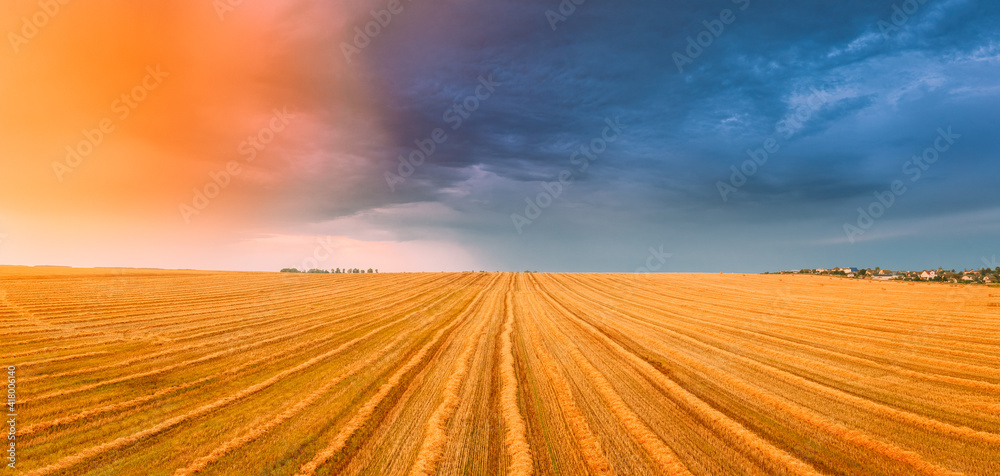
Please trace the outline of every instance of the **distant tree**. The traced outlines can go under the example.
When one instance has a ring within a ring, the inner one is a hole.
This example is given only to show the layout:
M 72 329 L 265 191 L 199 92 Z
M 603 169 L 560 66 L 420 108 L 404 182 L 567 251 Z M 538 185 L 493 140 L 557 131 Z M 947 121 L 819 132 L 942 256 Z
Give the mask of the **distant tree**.
M 360 270 L 358 268 L 354 268 L 353 271 L 355 273 L 360 273 Z
M 367 271 L 367 273 L 374 273 L 374 270 L 371 268 L 370 267 Z
M 378 273 L 378 269 L 376 267 L 375 272 L 376 273 Z
M 286 273 L 299 273 L 300 271 L 298 269 L 294 268 L 284 268 L 279 272 Z
M 334 270 L 334 273 L 341 273 L 341 271 L 339 267 Z
M 307 273 L 320 274 L 324 273 L 329 275 L 330 271 L 323 269 L 318 269 L 314 268 L 308 270 Z

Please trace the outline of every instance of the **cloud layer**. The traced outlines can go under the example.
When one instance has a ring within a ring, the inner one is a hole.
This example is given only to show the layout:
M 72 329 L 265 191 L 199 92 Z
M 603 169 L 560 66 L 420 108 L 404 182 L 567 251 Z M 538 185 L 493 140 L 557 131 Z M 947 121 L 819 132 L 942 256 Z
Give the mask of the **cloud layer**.
M 272 268 L 292 237 L 326 237 L 379 244 L 356 254 L 364 267 L 420 269 L 528 269 L 574 271 L 631 271 L 642 265 L 652 246 L 673 252 L 666 271 L 755 271 L 793 267 L 854 265 L 902 268 L 973 266 L 996 251 L 995 206 L 1000 165 L 994 124 L 1000 119 L 1000 6 L 967 0 L 892 2 L 783 3 L 759 1 L 584 3 L 571 11 L 556 1 L 437 2 L 349 2 L 337 8 L 318 1 L 287 2 L 280 8 L 245 4 L 221 15 L 203 2 L 148 2 L 128 10 L 111 1 L 67 6 L 27 44 L 2 52 L 2 60 L 18 66 L 0 77 L 3 89 L 20 91 L 15 101 L 0 105 L 5 175 L 1 224 L 10 238 L 0 251 L 6 261 L 36 262 L 52 255 L 70 261 L 105 242 L 134 249 L 123 264 L 256 269 Z M 171 74 L 95 153 L 60 183 L 49 164 L 105 115 L 112 100 L 138 82 L 147 64 L 159 64 Z M 177 209 L 235 159 L 242 169 L 220 196 L 185 223 Z M 853 243 L 843 230 L 897 179 L 908 188 Z M 264 134 L 275 108 L 287 108 L 295 117 L 251 163 L 238 150 L 244 140 Z M 933 145 L 941 127 L 961 136 L 914 180 L 905 165 Z M 155 239 L 143 244 L 137 226 L 167 237 L 168 258 L 152 259 Z M 65 255 L 54 253 L 73 229 L 82 229 L 88 245 Z M 35 6 L 5 10 L 2 28 L 14 32 Z M 621 123 L 621 137 L 601 143 L 609 120 Z M 436 257 L 401 261 L 398 250 Z M 274 246 L 243 257 L 247 244 Z

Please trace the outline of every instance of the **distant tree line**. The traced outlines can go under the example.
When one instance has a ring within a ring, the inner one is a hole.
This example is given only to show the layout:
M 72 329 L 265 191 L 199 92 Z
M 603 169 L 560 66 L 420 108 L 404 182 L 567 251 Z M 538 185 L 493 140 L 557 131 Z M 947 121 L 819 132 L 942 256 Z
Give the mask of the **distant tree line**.
M 889 271 L 876 267 L 857 269 L 844 268 L 822 269 L 803 269 L 796 271 L 766 272 L 762 274 L 816 274 L 852 277 L 856 279 L 889 279 L 903 281 L 920 281 L 943 282 L 963 284 L 988 284 L 995 285 L 1000 282 L 1000 267 L 991 268 L 985 267 L 977 270 L 973 269 L 961 271 L 939 267 L 935 269 L 928 270 L 933 277 L 922 277 L 922 271 L 906 270 Z
M 285 273 L 323 273 L 327 274 L 334 273 L 378 273 L 378 269 L 367 268 L 367 270 L 356 268 L 336 268 L 332 270 L 320 269 L 313 268 L 306 271 L 302 271 L 296 268 L 284 268 L 279 271 Z

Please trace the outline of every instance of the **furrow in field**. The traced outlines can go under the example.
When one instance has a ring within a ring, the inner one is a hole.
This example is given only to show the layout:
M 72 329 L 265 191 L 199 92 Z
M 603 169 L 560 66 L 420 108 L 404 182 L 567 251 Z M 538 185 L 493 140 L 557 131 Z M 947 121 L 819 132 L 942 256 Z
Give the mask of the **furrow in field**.
M 106 351 L 95 351 L 51 358 L 33 361 L 23 362 L 15 365 L 21 367 L 52 363 L 73 360 L 102 355 L 107 355 L 112 352 Z
M 254 326 L 253 320 L 246 321 L 242 316 L 233 320 L 219 320 L 215 314 L 222 311 L 212 311 L 212 309 L 227 309 L 227 305 L 215 298 L 203 296 L 196 305 L 177 307 L 177 302 L 171 302 L 168 306 L 161 308 L 150 302 L 133 303 L 129 305 L 131 309 L 155 309 L 154 314 L 158 316 L 171 314 L 166 310 L 177 308 L 182 316 L 196 316 L 187 318 L 181 323 L 192 322 L 200 324 L 207 322 L 209 324 L 190 326 L 186 326 L 185 332 L 197 331 L 199 329 L 212 328 L 220 326 L 226 326 L 228 322 L 239 322 L 247 324 L 239 328 Z M 99 346 L 108 343 L 123 341 L 127 339 L 120 338 L 89 344 L 80 344 L 69 346 L 58 346 L 23 352 L 19 352 L 12 356 L 20 356 L 83 347 Z M 304 290 L 298 290 L 292 294 L 299 297 L 297 302 L 307 302 L 306 300 L 317 292 L 322 292 L 324 287 L 317 286 Z M 221 332 L 217 330 L 205 332 L 202 334 L 209 335 L 225 332 L 230 333 L 237 329 L 225 329 Z M 268 320 L 267 322 L 275 322 L 287 320 L 287 316 L 278 316 L 277 318 Z M 181 341 L 204 337 L 197 335 L 182 337 Z M 240 297 L 244 300 L 248 299 L 245 292 L 240 291 Z M 291 304 L 294 300 L 290 298 L 281 302 Z M 55 339 L 50 337 L 38 340 L 43 341 Z M 379 296 L 373 296 L 370 301 L 374 302 Z M 89 334 L 100 335 L 106 335 L 102 332 Z M 78 336 L 70 336 L 65 338 L 78 338 Z M 203 313 L 200 309 L 210 309 Z M 199 310 L 192 314 L 191 309 Z M 207 304 L 214 302 L 214 306 Z M 88 321 L 94 319 L 88 317 Z M 93 366 L 89 368 L 93 370 Z
M 997 444 L 1000 440 L 1000 435 L 942 421 L 920 415 L 863 397 L 848 393 L 822 383 L 808 379 L 753 359 L 754 365 L 762 366 L 766 371 L 798 386 L 802 386 L 827 395 L 836 400 L 849 402 L 858 407 L 895 420 L 910 424 L 956 438 L 966 438 L 989 444 Z M 667 324 L 655 323 L 647 323 L 665 331 L 695 345 L 699 345 L 710 352 L 721 352 L 732 353 L 721 347 L 704 342 L 695 335 L 684 335 L 668 328 Z M 702 334 L 705 327 L 714 327 L 710 322 L 699 320 Z M 746 339 L 740 339 L 732 343 L 742 347 Z M 780 355 L 783 361 L 791 360 L 792 356 Z M 900 369 L 890 367 L 886 369 L 898 374 Z M 740 355 L 739 357 L 749 362 L 747 357 Z M 611 312 L 620 313 L 624 311 L 611 310 Z M 786 347 L 793 343 L 785 342 Z M 643 321 L 633 316 L 628 317 Z M 570 290 L 569 286 L 562 289 Z M 595 303 L 599 301 L 590 300 Z
M 679 459 L 673 449 L 666 445 L 626 403 L 603 374 L 595 368 L 569 339 L 551 323 L 546 321 L 546 327 L 550 335 L 554 336 L 573 358 L 576 363 L 580 366 L 609 406 L 612 411 L 639 444 L 647 451 L 651 458 L 659 464 L 661 469 L 665 474 L 676 475 L 690 475 L 689 471 Z M 542 312 L 540 317 L 548 317 L 548 313 Z
M 469 341 L 464 348 L 452 368 L 453 369 L 442 394 L 442 400 L 428 421 L 422 445 L 410 473 L 412 475 L 432 475 L 436 473 L 437 465 L 442 458 L 448 438 L 448 423 L 458 407 L 460 390 L 468 375 L 472 357 L 482 338 L 486 335 L 485 329 L 497 310 L 495 299 L 487 309 L 485 317 L 480 317 L 481 321 L 475 328 Z M 493 294 L 498 291 L 490 290 Z
M 961 356 L 978 362 L 984 359 L 996 362 L 1000 360 L 1000 355 L 980 352 L 970 352 L 956 349 L 960 347 L 979 346 L 982 351 L 997 351 L 1000 340 L 991 341 L 975 338 L 979 343 L 942 339 L 938 335 L 935 342 L 938 346 L 923 346 L 910 342 L 887 340 L 877 336 L 896 337 L 903 333 L 916 335 L 912 319 L 899 319 L 901 326 L 874 326 L 865 324 L 873 317 L 886 314 L 883 312 L 872 316 L 870 308 L 864 309 L 869 313 L 865 319 L 859 319 L 854 315 L 847 315 L 833 310 L 843 306 L 843 302 L 833 306 L 805 306 L 797 302 L 785 302 L 785 306 L 794 304 L 795 326 L 791 328 L 794 332 L 801 329 L 807 329 L 830 336 L 834 336 L 847 342 L 861 341 L 876 342 L 895 348 L 900 346 L 923 350 L 939 360 L 942 354 Z M 705 293 L 695 293 L 683 294 L 675 290 L 658 289 L 652 290 L 642 287 L 644 291 L 653 294 L 653 302 L 664 302 L 664 299 L 695 303 L 694 308 L 713 314 L 723 316 L 743 315 L 749 312 L 765 315 L 773 313 L 773 296 L 768 296 L 763 305 L 749 305 L 746 299 L 740 300 L 729 297 L 733 292 L 712 294 L 713 300 L 704 299 Z M 787 324 L 775 321 L 772 326 L 783 329 Z M 984 335 L 989 335 L 991 331 L 985 328 L 977 328 Z M 923 314 L 925 309 L 914 310 L 917 315 Z M 718 305 L 719 300 L 725 300 L 728 305 Z
M 90 366 L 86 368 L 54 374 L 47 374 L 28 377 L 22 381 L 30 382 L 48 379 L 53 379 L 105 370 L 130 366 L 134 364 L 199 348 L 218 346 L 235 341 L 258 339 L 264 335 L 278 333 L 284 337 L 289 338 L 320 327 L 353 319 L 352 316 L 330 320 L 324 315 L 337 310 L 332 310 L 319 310 L 313 313 L 318 314 L 324 314 L 310 320 L 322 322 L 306 329 L 301 329 L 294 334 L 280 334 L 285 329 L 300 328 L 304 322 L 300 321 L 291 322 L 283 326 L 268 328 L 259 332 L 242 335 L 229 335 L 221 339 L 214 340 L 181 346 L 176 346 L 157 352 L 100 366 Z M 259 341 L 239 349 L 229 349 L 229 352 L 241 351 L 251 347 L 260 346 Z M 421 295 L 414 294 L 408 300 L 418 299 Z M 287 319 L 274 319 L 285 323 Z M 186 361 L 176 365 L 186 365 Z M 377 302 L 374 298 L 371 302 Z M 224 352 L 216 355 L 224 355 Z
M 648 337 L 639 329 L 629 334 L 635 339 L 643 341 L 663 355 L 669 355 L 680 364 L 699 371 L 714 382 L 721 383 L 725 387 L 735 391 L 740 395 L 749 396 L 753 401 L 768 405 L 796 420 L 807 424 L 827 434 L 887 458 L 898 461 L 909 466 L 913 472 L 931 476 L 959 474 L 925 461 L 919 454 L 876 439 L 859 431 L 848 428 L 838 422 L 825 417 L 799 405 L 772 395 L 733 376 L 673 350 Z M 598 327 L 593 327 L 610 340 L 609 335 Z M 738 359 L 748 361 L 735 354 L 719 350 Z M 581 318 L 582 323 L 592 324 Z
M 179 308 L 188 312 L 177 312 L 183 319 L 144 327 L 136 330 L 174 326 L 183 326 L 181 330 L 186 333 L 203 329 L 220 328 L 222 330 L 209 330 L 186 336 L 171 336 L 174 340 L 184 341 L 224 332 L 230 332 L 239 328 L 264 325 L 269 323 L 287 319 L 287 315 L 279 315 L 273 318 L 265 316 L 250 320 L 241 317 L 231 320 L 214 318 L 204 315 L 193 314 L 189 312 L 192 306 Z M 264 304 L 270 309 L 292 310 L 292 305 L 303 305 L 328 291 L 328 286 L 317 285 L 309 288 L 292 290 L 280 287 L 269 291 L 258 291 L 258 294 L 280 295 L 282 299 L 272 299 L 262 303 L 257 301 L 257 296 L 252 295 L 248 297 L 242 293 L 237 297 L 245 308 L 255 309 Z M 354 307 L 363 307 L 371 303 L 383 302 L 386 297 L 396 292 L 398 281 L 390 280 L 379 286 L 367 286 L 360 284 L 356 286 L 339 290 L 336 296 L 337 301 L 345 303 L 334 306 L 327 306 L 323 311 L 337 311 Z M 218 304 L 214 307 L 220 307 L 225 310 L 222 315 L 238 314 L 239 308 L 228 298 L 210 299 Z M 449 280 L 447 276 L 415 284 L 411 292 L 416 293 L 433 286 L 439 281 Z M 151 303 L 148 307 L 155 309 L 156 322 L 160 321 L 161 310 Z M 187 327 L 188 323 L 203 323 L 208 320 L 208 324 Z M 445 285 L 455 282 L 459 277 L 452 277 Z M 232 326 L 237 322 L 244 325 Z
M 375 352 L 366 355 L 365 359 L 354 362 L 335 377 L 325 382 L 304 398 L 301 399 L 281 413 L 267 419 L 265 423 L 257 426 L 238 437 L 223 443 L 210 453 L 175 471 L 173 476 L 187 476 L 201 471 L 225 455 L 242 447 L 257 439 L 303 411 L 341 382 L 374 363 L 393 350 L 418 329 L 412 329 L 398 335 L 387 345 Z
M 301 466 L 296 474 L 298 476 L 306 476 L 314 474 L 317 469 L 339 453 L 354 434 L 364 427 L 379 405 L 402 381 L 405 376 L 420 365 L 445 334 L 454 329 L 470 315 L 474 315 L 485 298 L 486 292 L 481 292 L 465 311 L 453 320 L 448 326 L 439 330 L 430 341 L 426 344 L 388 379 L 379 389 L 353 416 L 338 432 L 330 442 L 309 461 Z
M 997 388 L 996 384 L 965 378 L 916 371 L 893 365 L 820 347 L 808 339 L 801 337 L 795 340 L 773 336 L 769 333 L 747 329 L 741 326 L 730 326 L 722 325 L 728 318 L 710 320 L 687 315 L 683 315 L 667 310 L 661 310 L 658 314 L 671 316 L 670 325 L 663 321 L 630 314 L 635 318 L 661 329 L 672 329 L 679 332 L 683 331 L 689 337 L 702 341 L 706 335 L 715 335 L 708 329 L 719 329 L 725 332 L 738 335 L 738 337 L 718 337 L 746 349 L 755 348 L 752 343 L 754 339 L 770 342 L 782 349 L 799 349 L 813 355 L 820 355 L 836 360 L 859 364 L 875 369 L 915 378 L 925 381 L 947 383 L 967 387 L 993 391 Z M 777 356 L 780 362 L 803 361 L 803 359 L 781 351 L 767 350 L 768 354 Z M 626 307 L 635 307 L 650 312 L 655 312 L 656 308 L 636 302 L 631 306 L 616 306 L 620 310 L 627 310 Z M 591 286 L 581 284 L 582 287 L 599 294 L 610 297 L 607 293 Z M 807 368 L 814 371 L 820 366 L 826 365 L 810 360 Z M 600 308 L 609 309 L 603 301 L 592 301 L 598 304 Z M 823 375 L 829 377 L 843 371 L 833 371 Z M 851 378 L 850 382 L 861 382 L 865 378 Z M 870 350 L 866 355 L 874 354 Z M 686 324 L 693 327 L 685 328 Z
M 104 380 L 64 390 L 58 390 L 26 398 L 22 402 L 26 404 L 74 394 L 109 385 L 117 384 L 137 379 L 161 374 L 175 370 L 189 367 L 201 363 L 211 361 L 223 356 L 241 353 L 253 348 L 262 347 L 275 342 L 283 341 L 329 324 L 321 323 L 299 331 L 291 335 L 287 334 L 276 336 L 268 339 L 237 347 L 215 352 L 193 359 L 187 360 L 146 371 L 131 374 L 116 378 Z M 353 329 L 353 327 L 342 331 L 346 332 Z
M 230 337 L 224 341 L 246 340 L 268 334 L 278 334 L 268 339 L 259 340 L 237 347 L 233 347 L 196 358 L 165 366 L 116 378 L 101 381 L 69 389 L 53 391 L 27 398 L 22 403 L 30 403 L 55 397 L 69 395 L 108 385 L 116 384 L 139 378 L 151 376 L 205 362 L 214 360 L 222 356 L 238 354 L 253 348 L 263 347 L 274 342 L 284 341 L 310 332 L 317 329 L 346 321 L 357 320 L 356 315 L 327 321 L 324 315 L 306 322 L 321 322 L 301 329 L 303 322 L 294 322 L 277 329 L 269 329 L 252 336 Z M 349 332 L 359 327 L 372 323 L 361 321 L 356 324 L 337 331 L 338 334 Z M 172 354 L 192 348 L 183 347 L 177 350 L 162 351 L 161 354 Z M 132 359 L 124 362 L 133 363 L 149 359 L 148 355 L 140 358 Z M 289 333 L 281 331 L 291 328 L 300 328 L 295 332 Z M 420 296 L 412 296 L 398 305 Z M 116 367 L 122 366 L 123 362 L 110 365 Z M 192 346 L 203 347 L 208 344 Z M 416 307 L 423 307 L 418 303 Z
M 966 340 L 946 340 L 942 338 L 943 334 L 919 333 L 919 319 L 926 314 L 926 307 L 919 307 L 904 310 L 899 307 L 905 303 L 895 302 L 891 308 L 881 309 L 872 304 L 858 310 L 864 313 L 864 319 L 859 319 L 857 314 L 846 314 L 836 311 L 844 306 L 844 300 L 835 296 L 828 302 L 817 305 L 801 304 L 801 298 L 786 298 L 783 304 L 793 303 L 798 307 L 794 317 L 795 324 L 807 327 L 816 325 L 839 328 L 847 340 L 858 338 L 866 339 L 883 334 L 892 337 L 902 332 L 919 334 L 937 344 L 933 351 L 935 356 L 941 356 L 937 351 L 949 353 L 959 347 L 974 347 L 982 351 L 993 351 L 989 358 L 1000 357 L 996 353 L 1000 339 L 983 339 L 992 333 L 989 321 L 982 322 L 984 326 L 974 328 L 981 333 L 977 336 L 960 335 Z M 661 286 L 651 289 L 649 285 L 657 281 L 648 279 L 640 280 L 609 276 L 602 276 L 596 280 L 589 279 L 584 282 L 596 281 L 616 283 L 612 288 L 627 287 L 632 294 L 649 298 L 654 302 L 674 302 L 683 307 L 689 307 L 715 315 L 725 316 L 742 315 L 749 312 L 766 315 L 774 312 L 774 292 L 759 296 L 764 299 L 758 305 L 739 292 L 746 288 L 738 280 L 728 283 L 729 288 L 718 285 L 706 286 L 710 291 L 695 286 L 706 283 L 686 281 L 674 283 L 669 287 Z M 865 324 L 871 320 L 889 315 L 900 316 L 894 319 L 897 325 L 877 327 Z M 679 291 L 675 284 L 682 284 Z M 759 285 L 751 289 L 763 289 Z
M 90 343 L 72 344 L 64 346 L 47 347 L 39 349 L 36 349 L 7 354 L 8 358 L 22 357 L 27 356 L 34 355 L 61 350 L 79 349 L 89 347 L 97 347 L 109 344 L 123 342 L 127 341 L 127 339 L 116 338 L 118 339 L 112 339 Z
M 605 475 L 615 475 L 598 440 L 594 435 L 585 417 L 576 404 L 576 400 L 567 381 L 561 374 L 556 363 L 545 347 L 539 335 L 536 321 L 523 325 L 527 330 L 534 351 L 542 363 L 542 370 L 558 396 L 558 404 L 572 432 L 578 447 L 588 468 L 592 474 Z M 530 315 L 537 316 L 538 312 L 533 307 L 527 307 Z
M 107 336 L 107 333 L 99 332 L 90 332 L 88 333 L 78 333 L 66 334 L 55 336 L 50 336 L 31 339 L 23 341 L 11 342 L 7 345 L 11 347 L 38 343 L 64 340 L 77 339 L 84 337 Z M 13 356 L 31 355 L 38 351 L 32 350 L 30 351 L 23 351 L 10 355 Z M 124 340 L 119 338 L 109 339 L 104 342 L 110 342 Z M 70 348 L 63 346 L 58 346 L 54 348 Z M 73 347 L 79 347 L 84 345 L 77 344 Z
M 128 409 L 185 389 L 195 387 L 201 384 L 227 376 L 239 374 L 242 370 L 255 367 L 259 364 L 273 360 L 273 356 L 265 355 L 258 358 L 242 362 L 237 366 L 229 367 L 223 372 L 210 375 L 182 384 L 158 390 L 154 394 L 136 398 L 125 402 L 116 403 L 86 410 L 73 415 L 29 426 L 21 432 L 21 436 L 27 436 L 39 430 L 72 423 L 104 413 Z M 282 354 L 286 356 L 294 355 L 294 353 L 304 349 L 314 349 L 319 345 L 330 340 L 330 336 L 324 336 L 312 340 L 301 342 L 289 348 L 283 349 Z M 422 304 L 420 308 L 405 315 L 403 319 L 413 316 L 455 294 L 454 292 L 443 294 L 431 302 Z M 341 331 L 347 333 L 356 326 Z M 285 335 L 285 339 L 293 336 Z
M 40 476 L 64 470 L 82 462 L 91 457 L 144 440 L 164 431 L 194 418 L 202 416 L 259 392 L 271 386 L 285 378 L 311 367 L 341 352 L 391 326 L 406 319 L 405 317 L 379 327 L 360 337 L 348 341 L 334 349 L 312 358 L 294 367 L 281 372 L 265 380 L 239 391 L 234 394 L 201 406 L 191 412 L 172 418 L 152 427 L 125 437 L 86 449 L 74 455 L 65 457 L 50 465 L 27 473 L 30 476 Z
M 584 324 L 590 333 L 643 373 L 648 378 L 694 412 L 705 423 L 734 444 L 747 449 L 753 453 L 761 464 L 776 472 L 799 475 L 820 475 L 813 467 L 761 438 L 753 432 L 688 391 L 660 372 L 646 361 L 633 354 L 589 325 L 571 317 L 573 313 L 567 309 L 543 287 L 539 286 L 539 292 L 566 320 Z M 585 362 L 594 373 L 600 374 L 578 350 L 572 350 L 574 357 L 579 361 Z M 549 328 L 568 346 L 572 345 L 568 341 L 565 335 L 550 324 Z M 610 388 L 610 383 L 604 381 Z
M 505 297 L 505 320 L 504 327 L 501 337 L 501 411 L 506 428 L 504 435 L 504 442 L 510 462 L 507 473 L 513 476 L 525 476 L 533 473 L 533 464 L 531 450 L 526 437 L 526 425 L 519 408 L 518 387 L 518 379 L 515 371 L 512 338 L 514 319 L 513 304 L 510 290 Z

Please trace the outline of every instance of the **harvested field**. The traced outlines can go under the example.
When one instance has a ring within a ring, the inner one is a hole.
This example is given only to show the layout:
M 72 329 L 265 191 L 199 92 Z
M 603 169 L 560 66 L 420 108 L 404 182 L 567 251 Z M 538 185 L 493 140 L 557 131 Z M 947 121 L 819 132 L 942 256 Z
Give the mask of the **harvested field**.
M 3 318 L 2 365 L 17 368 L 17 474 L 295 475 L 356 474 L 446 474 L 792 475 L 1000 474 L 1000 288 L 861 281 L 813 276 L 674 274 L 539 274 L 529 273 L 302 274 L 0 267 L 0 312 Z

